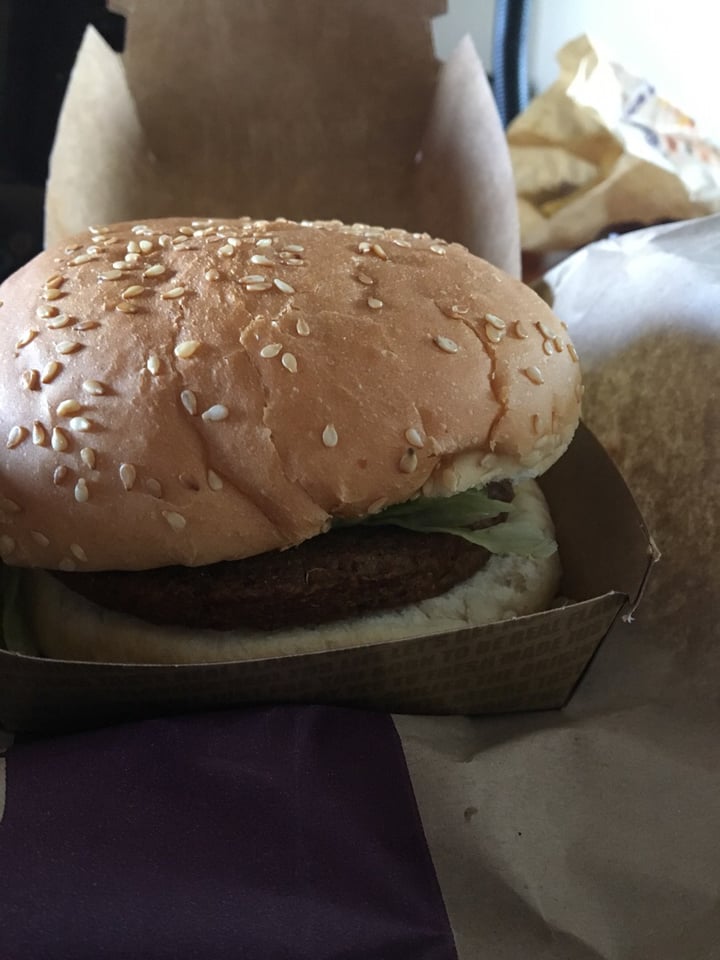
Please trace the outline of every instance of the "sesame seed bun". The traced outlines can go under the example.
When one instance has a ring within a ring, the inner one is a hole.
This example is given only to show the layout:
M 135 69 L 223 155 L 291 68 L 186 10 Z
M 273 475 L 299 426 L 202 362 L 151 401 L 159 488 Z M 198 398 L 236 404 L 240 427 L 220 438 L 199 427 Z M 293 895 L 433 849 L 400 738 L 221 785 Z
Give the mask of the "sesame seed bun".
M 501 476 L 515 480 L 540 474 L 566 450 L 578 422 L 581 387 L 577 358 L 565 329 L 534 292 L 462 248 L 420 235 L 359 225 L 243 220 L 229 221 L 152 220 L 91 229 L 40 255 L 0 286 L 0 522 L 0 554 L 7 563 L 66 570 L 145 569 L 171 564 L 204 565 L 293 545 L 325 531 L 332 516 L 360 516 L 417 493 L 448 494 Z

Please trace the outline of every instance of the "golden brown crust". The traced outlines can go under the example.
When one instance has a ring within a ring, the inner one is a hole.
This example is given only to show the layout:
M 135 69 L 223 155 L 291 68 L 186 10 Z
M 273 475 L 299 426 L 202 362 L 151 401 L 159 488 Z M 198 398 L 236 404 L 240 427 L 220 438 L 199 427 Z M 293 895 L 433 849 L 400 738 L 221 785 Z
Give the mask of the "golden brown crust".
M 321 531 L 332 514 L 358 515 L 385 503 L 405 500 L 423 486 L 445 493 L 494 476 L 536 475 L 563 452 L 573 434 L 579 413 L 580 375 L 567 332 L 533 291 L 456 246 L 400 231 L 332 223 L 296 224 L 283 221 L 191 221 L 175 219 L 116 225 L 78 236 L 36 258 L 0 287 L 0 435 L 8 441 L 0 446 L 0 553 L 13 564 L 86 569 L 151 567 L 171 563 L 204 564 L 294 544 Z

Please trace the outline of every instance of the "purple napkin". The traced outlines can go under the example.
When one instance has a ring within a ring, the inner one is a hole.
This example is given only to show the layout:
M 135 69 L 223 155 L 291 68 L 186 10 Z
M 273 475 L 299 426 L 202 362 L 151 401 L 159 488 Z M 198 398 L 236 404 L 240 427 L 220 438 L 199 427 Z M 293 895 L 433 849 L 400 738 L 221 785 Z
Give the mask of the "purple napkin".
M 421 824 L 399 740 L 390 716 L 323 707 L 275 707 L 142 722 L 11 747 L 6 756 L 6 807 L 0 827 L 0 871 L 1 879 L 0 960 L 121 960 L 238 960 L 457 960 L 453 938 Z

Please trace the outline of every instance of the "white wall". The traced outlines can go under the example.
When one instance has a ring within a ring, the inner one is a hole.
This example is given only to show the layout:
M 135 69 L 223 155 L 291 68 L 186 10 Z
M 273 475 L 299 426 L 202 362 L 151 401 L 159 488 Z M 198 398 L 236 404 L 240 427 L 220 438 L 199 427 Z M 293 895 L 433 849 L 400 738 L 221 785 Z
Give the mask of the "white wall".
M 537 90 L 544 90 L 556 77 L 554 54 L 565 42 L 582 33 L 587 33 L 606 48 L 612 59 L 653 83 L 659 94 L 696 120 L 703 133 L 720 143 L 720 106 L 717 101 L 720 84 L 720 7 L 715 0 L 531 0 L 529 59 L 530 78 Z M 470 32 L 485 63 L 490 65 L 494 0 L 448 0 L 448 15 L 435 21 L 435 38 L 439 56 L 445 58 L 464 32 Z

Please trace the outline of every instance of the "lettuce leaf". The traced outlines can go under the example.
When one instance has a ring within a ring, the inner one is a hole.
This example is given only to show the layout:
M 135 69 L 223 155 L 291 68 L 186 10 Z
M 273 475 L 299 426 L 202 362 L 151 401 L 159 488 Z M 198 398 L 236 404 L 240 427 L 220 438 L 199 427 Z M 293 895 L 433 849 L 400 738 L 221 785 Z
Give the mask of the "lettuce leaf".
M 518 513 L 513 504 L 491 499 L 483 488 L 473 488 L 450 497 L 419 497 L 401 504 L 393 505 L 378 513 L 359 520 L 337 522 L 337 526 L 358 525 L 369 526 L 392 525 L 423 533 L 443 533 L 455 535 L 495 553 L 540 558 L 552 555 L 558 549 L 555 541 Z M 471 526 L 478 521 L 495 517 L 504 513 L 508 515 L 505 522 L 487 528 L 475 530 Z

